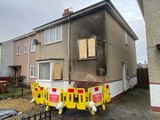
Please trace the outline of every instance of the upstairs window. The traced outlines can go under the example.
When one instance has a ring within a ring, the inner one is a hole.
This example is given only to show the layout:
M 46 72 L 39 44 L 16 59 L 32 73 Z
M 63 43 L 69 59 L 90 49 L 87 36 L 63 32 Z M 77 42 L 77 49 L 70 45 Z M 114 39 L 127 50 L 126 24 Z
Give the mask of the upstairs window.
M 60 25 L 58 26 L 56 26 L 52 28 L 48 29 L 44 31 L 44 43 L 47 44 L 53 43 L 57 42 L 62 41 L 62 26 Z
M 96 37 L 92 37 L 94 38 L 84 39 L 82 39 L 78 40 L 79 55 L 79 59 L 83 59 L 94 58 L 96 57 Z
M 24 53 L 27 53 L 28 49 L 28 44 L 26 43 L 28 42 L 24 43 Z
M 20 46 L 18 44 L 17 49 L 17 55 L 20 55 Z
M 32 40 L 31 45 L 31 52 L 35 52 L 36 50 L 36 46 L 34 42 Z
M 124 32 L 125 40 L 125 44 L 128 45 L 128 35 L 126 31 Z

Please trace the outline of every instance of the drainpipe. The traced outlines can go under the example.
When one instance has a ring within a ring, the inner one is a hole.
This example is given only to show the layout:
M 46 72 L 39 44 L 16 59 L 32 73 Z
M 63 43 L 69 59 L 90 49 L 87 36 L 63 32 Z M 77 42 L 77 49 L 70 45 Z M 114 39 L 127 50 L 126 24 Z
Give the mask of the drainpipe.
M 28 54 L 27 67 L 27 83 L 29 80 L 29 70 L 30 72 L 29 68 L 30 58 L 29 51 L 30 53 L 30 43 L 29 45 L 30 41 L 30 38 L 28 34 L 26 34 L 26 35 L 28 39 L 27 45 L 28 49 L 28 53 L 26 54 Z
M 70 32 L 71 28 L 70 17 L 70 13 L 68 16 L 68 63 L 69 61 L 68 65 L 68 69 L 69 73 L 68 72 L 69 81 L 69 85 L 71 82 L 71 63 L 70 50 Z

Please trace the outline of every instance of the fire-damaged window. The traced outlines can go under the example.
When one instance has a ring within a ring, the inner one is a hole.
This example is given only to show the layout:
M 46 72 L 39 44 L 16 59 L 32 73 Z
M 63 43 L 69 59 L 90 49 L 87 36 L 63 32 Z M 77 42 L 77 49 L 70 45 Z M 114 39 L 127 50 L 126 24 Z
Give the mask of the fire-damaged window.
M 79 55 L 79 59 L 82 60 L 80 59 L 85 59 L 92 58 L 96 57 L 96 37 L 91 37 L 93 38 L 86 39 L 82 39 L 78 40 Z
M 39 62 L 39 72 L 38 70 L 39 74 L 39 80 L 50 80 L 48 81 L 57 80 L 62 80 L 62 62 L 60 61 L 42 61 L 44 62 Z
M 62 64 L 60 63 L 54 63 L 53 74 L 54 78 L 52 79 L 57 80 L 61 80 L 62 78 Z

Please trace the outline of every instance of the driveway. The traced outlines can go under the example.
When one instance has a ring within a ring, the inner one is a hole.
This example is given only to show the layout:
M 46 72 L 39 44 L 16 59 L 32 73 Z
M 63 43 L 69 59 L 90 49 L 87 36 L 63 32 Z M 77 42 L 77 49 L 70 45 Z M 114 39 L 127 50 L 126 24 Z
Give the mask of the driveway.
M 150 108 L 149 90 L 143 89 L 139 89 L 137 88 L 127 93 L 119 99 L 108 105 L 107 110 L 105 110 L 105 111 L 100 108 L 99 107 L 98 111 L 95 116 L 93 116 L 87 111 L 68 110 L 68 109 L 64 111 L 65 112 L 61 115 L 57 115 L 57 111 L 52 113 L 53 117 L 52 118 L 56 120 L 67 120 L 65 119 L 72 120 L 160 120 L 160 113 L 158 112 L 153 112 Z

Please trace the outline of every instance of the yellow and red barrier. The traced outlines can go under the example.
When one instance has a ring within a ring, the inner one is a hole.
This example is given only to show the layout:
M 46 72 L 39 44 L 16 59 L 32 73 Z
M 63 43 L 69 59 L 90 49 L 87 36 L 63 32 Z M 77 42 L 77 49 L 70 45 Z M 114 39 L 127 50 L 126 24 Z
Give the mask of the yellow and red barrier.
M 46 107 L 47 112 L 49 109 L 49 107 L 54 107 L 59 110 L 59 114 L 62 114 L 63 109 L 64 105 L 64 93 L 63 89 L 59 88 L 48 88 L 47 97 L 46 102 L 45 102 L 47 106 Z
M 72 109 L 85 110 L 89 109 L 92 115 L 94 115 L 97 110 L 97 107 L 102 106 L 103 110 L 107 109 L 106 108 L 105 103 L 106 103 L 110 102 L 111 98 L 110 97 L 110 89 L 108 84 L 106 84 L 98 86 L 88 88 L 88 92 L 87 90 L 86 92 L 84 88 L 69 88 L 65 91 L 61 88 L 45 88 L 41 86 L 38 86 L 38 83 L 33 83 L 31 86 L 32 92 L 32 96 L 36 103 L 39 104 L 45 104 L 46 106 L 46 110 L 49 110 L 49 107 L 54 107 L 59 110 L 58 114 L 62 114 L 64 106 L 65 107 L 69 109 Z
M 110 93 L 110 89 L 108 84 L 104 84 L 103 87 L 103 92 L 104 102 L 109 103 L 111 100 Z
M 77 88 L 76 92 L 77 98 L 77 109 L 82 110 L 86 110 L 87 104 L 86 97 L 87 99 L 87 93 L 86 93 L 84 88 Z
M 68 88 L 66 94 L 66 99 L 65 104 L 67 108 L 71 109 L 75 109 L 76 107 L 75 97 L 76 93 L 76 89 L 74 88 Z

